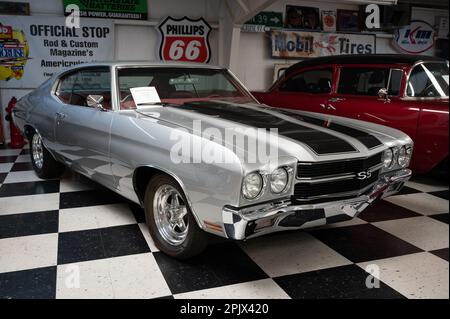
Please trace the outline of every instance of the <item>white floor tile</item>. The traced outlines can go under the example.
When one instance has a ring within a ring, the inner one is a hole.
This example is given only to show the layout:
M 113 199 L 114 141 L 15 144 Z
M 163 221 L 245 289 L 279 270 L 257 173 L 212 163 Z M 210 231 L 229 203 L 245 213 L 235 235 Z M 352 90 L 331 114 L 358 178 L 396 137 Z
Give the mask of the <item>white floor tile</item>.
M 449 189 L 448 185 L 440 185 L 435 182 L 435 181 L 428 183 L 426 183 L 418 181 L 408 181 L 405 185 L 423 192 L 429 192 L 445 190 Z
M 41 181 L 44 179 L 39 178 L 34 171 L 17 171 L 13 172 L 9 172 L 9 173 L 6 178 L 5 177 L 4 183 L 13 183 L 28 182 Z
M 136 219 L 130 210 L 127 204 L 113 204 L 111 205 L 101 205 L 67 209 L 61 209 L 59 213 L 59 232 L 64 232 L 82 230 L 101 228 L 123 225 L 134 224 L 136 223 Z
M 1 197 L 0 200 L 0 216 L 3 215 L 15 214 L 24 213 L 46 211 L 51 210 L 55 210 L 59 209 L 59 193 L 52 193 L 48 194 L 31 195 L 23 196 Z
M 359 264 L 363 269 L 370 264 L 375 264 L 380 268 L 379 275 L 376 277 L 408 298 L 449 298 L 449 263 L 442 259 L 427 252 L 419 253 L 373 261 Z
M 54 233 L 55 234 L 48 234 L 1 239 L 0 240 L 0 273 L 30 269 L 51 266 L 55 266 L 57 263 L 57 256 L 58 234 Z
M 120 257 L 90 261 L 58 266 L 57 275 L 57 298 L 154 298 L 172 294 L 171 293 L 157 264 L 156 261 L 151 253 L 147 253 Z M 79 274 L 79 288 L 73 286 L 73 275 L 77 270 Z
M 174 295 L 175 299 L 289 299 L 289 296 L 271 279 L 261 280 L 231 285 L 208 289 L 185 293 Z
M 152 252 L 156 252 L 159 251 L 150 235 L 148 227 L 145 223 L 139 223 L 139 227 L 149 247 Z
M 382 229 L 424 250 L 434 250 L 449 247 L 449 225 L 425 216 L 420 216 L 418 217 L 406 218 L 402 219 L 385 221 L 372 224 Z
M 389 197 L 385 199 L 385 200 L 413 211 L 423 215 L 428 215 L 442 213 L 449 213 L 449 201 L 429 194 L 423 193 L 417 193 L 415 194 L 401 195 Z
M 258 238 L 247 242 L 241 243 L 241 246 L 244 250 L 269 276 L 273 277 L 311 271 L 325 268 L 334 267 L 351 264 L 349 260 L 342 256 L 314 237 L 306 233 L 298 232 L 299 233 L 279 234 L 275 236 Z
M 29 154 L 25 154 L 27 155 L 19 155 L 16 159 L 15 163 L 20 163 L 31 162 L 31 159 Z
M 14 164 L 15 163 L 0 163 L 0 173 L 8 173 L 11 169 Z
M 19 155 L 21 153 L 22 149 L 0 149 L 0 156 L 12 156 Z
M 60 180 L 60 193 L 65 192 L 82 191 L 87 190 L 96 189 L 100 187 L 100 185 L 94 182 L 88 181 L 84 179 L 73 177 L 69 177 L 71 178 L 65 178 Z

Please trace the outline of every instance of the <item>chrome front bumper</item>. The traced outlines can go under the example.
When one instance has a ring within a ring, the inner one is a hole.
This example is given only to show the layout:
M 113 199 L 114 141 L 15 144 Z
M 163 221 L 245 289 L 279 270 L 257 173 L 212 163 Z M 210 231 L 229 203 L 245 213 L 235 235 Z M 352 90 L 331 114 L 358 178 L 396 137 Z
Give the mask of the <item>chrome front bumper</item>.
M 398 192 L 403 186 L 406 181 L 410 178 L 412 173 L 410 169 L 403 169 L 382 175 L 374 185 L 362 195 L 354 198 L 343 200 L 338 200 L 313 204 L 293 204 L 289 198 L 278 202 L 272 202 L 244 208 L 224 207 L 222 213 L 224 228 L 227 237 L 236 240 L 241 240 L 258 236 L 278 231 L 309 228 L 351 219 L 356 216 L 378 199 L 387 197 Z

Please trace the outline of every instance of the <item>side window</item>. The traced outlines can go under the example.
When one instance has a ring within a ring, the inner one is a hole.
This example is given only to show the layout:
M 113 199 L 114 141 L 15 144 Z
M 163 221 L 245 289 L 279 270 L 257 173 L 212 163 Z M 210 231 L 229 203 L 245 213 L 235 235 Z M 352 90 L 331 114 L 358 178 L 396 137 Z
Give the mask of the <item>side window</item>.
M 341 68 L 338 89 L 338 94 L 366 95 L 364 96 L 378 96 L 378 91 L 382 88 L 387 88 L 390 69 L 386 68 L 345 68 Z
M 448 65 L 443 63 L 424 63 L 416 66 L 411 72 L 407 86 L 406 95 L 410 97 L 449 97 L 449 76 Z
M 99 95 L 103 96 L 102 106 L 106 109 L 112 109 L 111 102 L 111 88 L 110 77 L 111 75 L 109 67 L 97 67 L 95 68 L 86 68 L 70 74 L 61 78 L 56 94 L 60 100 L 67 104 L 82 106 L 87 106 L 87 95 Z
M 78 75 L 78 73 L 71 73 L 66 75 L 65 75 L 61 78 L 60 78 L 58 86 L 56 92 L 57 97 L 64 103 L 66 104 L 70 104 L 73 87 L 76 81 L 76 79 Z
M 388 94 L 392 96 L 398 96 L 400 93 L 403 75 L 403 71 L 399 69 L 391 69 L 390 74 L 389 81 Z
M 326 69 L 321 69 L 305 71 L 295 75 L 288 79 L 281 85 L 279 90 L 283 92 L 301 92 L 314 94 L 329 93 L 331 92 L 332 72 L 332 68 L 324 68 Z

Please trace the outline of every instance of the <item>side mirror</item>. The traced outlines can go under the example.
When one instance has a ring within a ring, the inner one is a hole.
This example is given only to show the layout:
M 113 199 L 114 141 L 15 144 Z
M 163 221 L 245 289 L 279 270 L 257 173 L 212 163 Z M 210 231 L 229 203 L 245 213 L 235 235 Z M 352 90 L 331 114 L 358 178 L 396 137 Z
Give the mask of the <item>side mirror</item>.
M 384 100 L 386 102 L 384 103 L 389 102 L 390 102 L 390 100 L 388 94 L 388 90 L 386 88 L 383 88 L 379 89 L 378 93 L 378 97 L 380 100 Z
M 107 109 L 103 108 L 102 103 L 104 101 L 104 97 L 101 95 L 88 95 L 86 99 L 86 102 L 89 107 L 92 107 L 97 108 L 103 111 L 107 111 L 105 110 Z

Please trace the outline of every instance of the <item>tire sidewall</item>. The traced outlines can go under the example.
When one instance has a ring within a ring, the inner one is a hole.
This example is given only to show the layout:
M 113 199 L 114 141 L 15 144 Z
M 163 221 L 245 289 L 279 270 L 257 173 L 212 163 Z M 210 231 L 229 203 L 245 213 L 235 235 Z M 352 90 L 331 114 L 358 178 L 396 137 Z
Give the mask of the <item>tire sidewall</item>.
M 30 140 L 29 138 L 30 146 L 30 155 L 31 161 L 33 168 L 38 176 L 42 178 L 42 176 L 44 173 L 44 168 L 46 164 L 45 149 L 42 143 L 42 139 L 41 137 L 41 142 L 43 150 L 43 164 L 41 168 L 37 167 L 37 166 L 34 159 L 33 152 L 33 139 L 35 135 L 39 135 L 37 132 L 33 131 L 30 135 Z
M 145 195 L 145 203 L 144 205 L 146 220 L 151 235 L 154 240 L 155 244 L 160 250 L 173 257 L 179 258 L 181 259 L 190 257 L 190 256 L 194 250 L 201 250 L 199 249 L 193 248 L 199 244 L 196 240 L 201 240 L 198 235 L 205 233 L 199 228 L 190 208 L 189 204 L 183 191 L 179 185 L 170 177 L 162 175 L 158 175 L 150 181 L 147 187 Z M 154 196 L 157 189 L 164 184 L 170 185 L 176 188 L 181 195 L 188 211 L 188 233 L 183 243 L 176 246 L 167 243 L 161 235 L 156 225 L 153 209 Z

